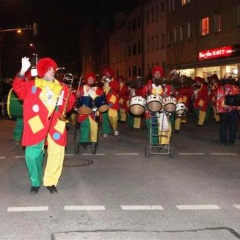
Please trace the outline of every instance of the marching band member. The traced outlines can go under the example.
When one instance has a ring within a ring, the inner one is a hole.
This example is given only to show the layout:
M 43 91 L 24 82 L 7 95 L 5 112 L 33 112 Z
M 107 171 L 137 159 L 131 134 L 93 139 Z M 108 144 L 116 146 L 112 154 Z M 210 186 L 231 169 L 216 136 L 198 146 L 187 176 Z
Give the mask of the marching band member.
M 159 96 L 164 98 L 171 95 L 171 85 L 168 85 L 162 84 L 163 80 L 164 72 L 163 68 L 160 66 L 156 66 L 152 68 L 152 73 L 153 79 L 150 79 L 147 84 L 143 87 L 142 91 L 142 95 L 146 98 L 146 100 L 149 95 L 159 95 Z M 152 128 L 152 133 L 155 134 L 161 135 L 161 137 L 152 136 L 152 141 L 153 145 L 164 144 L 162 145 L 168 144 L 171 136 L 171 130 L 172 132 L 171 124 L 168 117 L 166 116 L 165 112 L 161 112 L 159 115 L 158 124 Z M 150 137 L 150 120 L 154 113 L 152 113 L 147 109 L 145 112 L 145 120 L 148 132 L 148 136 Z
M 25 57 L 21 60 L 22 64 L 20 72 L 15 77 L 12 86 L 19 98 L 23 100 L 23 115 L 24 129 L 22 139 L 22 145 L 26 146 L 25 151 L 25 158 L 31 184 L 30 193 L 38 193 L 39 189 L 43 183 L 51 193 L 57 193 L 57 185 L 62 172 L 66 143 L 67 145 L 66 132 L 66 122 L 63 117 L 64 117 L 65 113 L 71 110 L 74 104 L 75 100 L 74 96 L 69 95 L 70 91 L 68 86 L 64 85 L 54 78 L 54 75 L 57 68 L 56 62 L 50 58 L 42 58 L 37 63 L 37 68 L 38 76 L 34 80 L 26 81 L 25 78 L 25 74 L 29 69 L 31 64 L 29 58 Z M 47 161 L 44 173 L 43 175 L 44 152 L 45 146 L 47 144 Z
M 104 68 L 103 71 L 104 84 L 103 88 L 106 95 L 107 103 L 108 101 L 109 110 L 106 112 L 102 113 L 102 128 L 103 136 L 106 137 L 111 132 L 111 128 L 112 128 L 114 136 L 118 136 L 119 135 L 118 126 L 118 120 L 119 102 L 119 98 L 118 94 L 120 87 L 120 85 L 118 81 L 114 78 L 115 76 L 113 69 L 109 68 Z
M 229 78 L 221 79 L 221 85 L 220 83 L 217 89 L 217 101 L 216 106 L 218 114 L 219 112 L 220 119 L 219 132 L 220 144 L 225 145 L 233 146 L 236 140 L 237 132 L 237 127 L 239 119 L 240 103 L 240 102 L 236 102 L 232 101 L 232 103 L 227 102 L 226 100 L 226 96 L 236 95 L 240 94 L 240 89 L 238 85 L 236 80 L 229 76 Z
M 198 119 L 198 123 L 197 123 L 199 127 L 203 126 L 204 123 L 206 119 L 206 115 L 208 106 L 208 93 L 207 84 L 205 83 L 205 79 L 200 77 L 196 77 L 194 80 L 194 86 L 195 90 L 194 90 L 192 98 L 193 102 L 193 107 L 196 115 Z
M 80 143 L 87 143 L 92 142 L 90 143 L 96 144 L 98 140 L 98 114 L 100 114 L 96 112 L 96 108 L 93 112 L 92 109 L 96 106 L 92 106 L 94 105 L 94 100 L 95 100 L 97 96 L 99 96 L 103 94 L 103 89 L 100 88 L 95 85 L 96 81 L 96 76 L 95 74 L 91 72 L 92 73 L 87 73 L 85 76 L 85 80 L 86 84 L 80 86 L 76 93 L 78 93 L 77 97 L 81 100 L 81 98 L 88 97 L 91 99 L 91 105 L 87 107 L 91 108 L 89 111 L 83 111 L 79 110 L 79 114 L 76 121 L 80 123 L 79 140 Z

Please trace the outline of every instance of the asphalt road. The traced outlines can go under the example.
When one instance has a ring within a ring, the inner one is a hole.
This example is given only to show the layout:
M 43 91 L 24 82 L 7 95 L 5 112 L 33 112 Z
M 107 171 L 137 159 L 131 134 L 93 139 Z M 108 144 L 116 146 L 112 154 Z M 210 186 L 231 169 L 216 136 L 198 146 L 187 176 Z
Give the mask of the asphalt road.
M 54 239 L 59 240 L 74 240 L 78 239 L 97 240 L 117 240 L 121 239 L 138 240 L 196 240 L 229 240 L 240 239 L 240 140 L 238 139 L 234 147 L 227 147 L 218 145 L 218 124 L 210 120 L 201 128 L 197 127 L 195 118 L 190 116 L 189 121 L 183 126 L 179 134 L 173 134 L 171 140 L 171 146 L 174 150 L 174 157 L 165 154 L 155 154 L 145 157 L 145 147 L 148 143 L 146 129 L 144 123 L 141 130 L 133 130 L 124 123 L 119 123 L 120 136 L 116 137 L 112 135 L 105 139 L 100 135 L 96 154 L 92 154 L 90 146 L 85 149 L 81 146 L 77 155 L 74 149 L 74 134 L 79 132 L 71 124 L 68 133 L 68 143 L 63 171 L 58 187 L 58 194 L 51 194 L 42 186 L 37 195 L 30 195 L 30 185 L 24 159 L 24 149 L 20 146 L 12 145 L 10 141 L 15 121 L 0 117 L 0 136 L 1 146 L 0 158 L 1 164 L 0 170 L 1 174 L 0 191 L 1 195 L 0 204 L 0 240 L 16 239 L 27 240 L 33 239 L 46 240 Z

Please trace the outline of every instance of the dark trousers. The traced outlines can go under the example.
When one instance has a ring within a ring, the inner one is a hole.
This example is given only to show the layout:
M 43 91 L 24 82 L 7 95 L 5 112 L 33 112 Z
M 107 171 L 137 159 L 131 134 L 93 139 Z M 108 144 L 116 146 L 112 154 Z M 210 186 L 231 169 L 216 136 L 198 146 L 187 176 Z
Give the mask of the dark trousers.
M 220 142 L 223 144 L 234 144 L 236 140 L 237 128 L 239 114 L 238 111 L 234 110 L 232 110 L 232 111 L 224 113 L 220 113 L 220 126 L 219 130 L 220 138 Z

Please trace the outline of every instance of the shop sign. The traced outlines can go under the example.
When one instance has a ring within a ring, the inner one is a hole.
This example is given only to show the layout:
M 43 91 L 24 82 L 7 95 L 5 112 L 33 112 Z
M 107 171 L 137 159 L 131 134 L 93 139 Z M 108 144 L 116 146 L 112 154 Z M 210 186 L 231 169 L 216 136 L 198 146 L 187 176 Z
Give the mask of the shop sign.
M 199 59 L 200 61 L 203 60 L 218 58 L 231 56 L 232 55 L 234 51 L 233 46 L 226 46 L 222 47 L 213 49 L 206 50 L 199 52 Z

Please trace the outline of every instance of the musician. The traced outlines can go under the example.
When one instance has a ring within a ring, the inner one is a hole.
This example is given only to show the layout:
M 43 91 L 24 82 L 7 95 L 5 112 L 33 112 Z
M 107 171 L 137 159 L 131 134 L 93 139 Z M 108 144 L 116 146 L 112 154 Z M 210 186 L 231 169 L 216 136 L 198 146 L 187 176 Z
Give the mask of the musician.
M 220 80 L 221 82 L 218 87 L 217 90 L 216 108 L 218 113 L 219 113 L 220 119 L 219 132 L 220 144 L 225 145 L 233 146 L 236 140 L 237 131 L 238 119 L 239 121 L 240 102 L 231 104 L 232 105 L 227 105 L 227 103 L 225 100 L 226 96 L 240 94 L 240 89 L 236 81 L 231 76 L 227 76 L 229 77 Z
M 87 143 L 91 142 L 92 144 L 96 144 L 98 140 L 98 122 L 99 118 L 97 110 L 94 105 L 94 100 L 95 100 L 97 96 L 101 96 L 104 92 L 102 88 L 98 87 L 95 83 L 96 83 L 96 77 L 95 73 L 90 72 L 85 75 L 85 80 L 86 84 L 80 86 L 78 90 L 77 89 L 78 96 L 76 97 L 81 98 L 86 96 L 91 98 L 93 106 L 92 105 L 93 111 L 80 113 L 77 120 L 80 124 L 80 128 L 79 141 L 81 143 Z
M 200 127 L 202 127 L 203 126 L 205 121 L 206 121 L 206 116 L 208 105 L 208 90 L 206 82 L 205 84 L 205 79 L 198 76 L 194 78 L 194 90 L 192 98 L 193 102 L 193 107 L 196 115 L 198 119 L 197 125 Z
M 21 70 L 14 78 L 12 86 L 19 98 L 23 100 L 23 115 L 24 129 L 22 139 L 22 145 L 26 146 L 25 151 L 25 158 L 31 185 L 30 193 L 37 193 L 42 184 L 52 193 L 57 193 L 57 185 L 62 172 L 65 149 L 67 141 L 66 136 L 66 122 L 63 117 L 65 113 L 73 107 L 75 100 L 73 96 L 69 95 L 69 88 L 53 78 L 58 65 L 56 63 L 52 58 L 42 58 L 37 63 L 37 68 L 38 76 L 34 80 L 26 81 L 25 74 L 29 69 L 31 64 L 28 57 L 24 57 L 21 61 Z M 44 151 L 45 146 L 47 149 L 47 160 L 45 169 L 43 174 L 44 157 L 45 155 Z
M 117 79 L 120 85 L 120 88 L 118 93 L 119 95 L 119 121 L 123 123 L 126 122 L 127 118 L 127 116 L 129 109 L 129 103 L 130 93 L 126 82 L 126 78 L 123 76 L 118 76 Z
M 208 90 L 209 105 L 213 112 L 213 120 L 214 118 L 215 122 L 219 122 L 220 121 L 220 117 L 216 110 L 217 90 L 220 83 L 220 81 L 217 75 L 218 74 L 214 74 L 209 77 Z
M 164 71 L 162 67 L 160 66 L 154 66 L 151 71 L 153 78 L 149 80 L 147 84 L 143 87 L 142 92 L 142 96 L 147 99 L 149 95 L 158 95 L 163 98 L 167 98 L 166 97 L 171 95 L 172 93 L 171 89 L 172 91 L 171 85 L 165 85 L 163 79 L 164 75 Z M 170 121 L 165 112 L 160 112 L 158 122 L 160 124 L 156 124 L 156 126 L 152 128 L 152 133 L 161 135 L 166 137 L 152 137 L 152 141 L 153 145 L 163 144 L 164 145 L 169 144 L 172 129 Z M 145 115 L 145 120 L 148 132 L 148 136 L 150 136 L 150 118 L 156 114 L 152 113 L 147 109 L 146 108 Z M 163 122 L 166 127 L 162 128 L 161 123 Z
M 109 108 L 110 109 L 106 112 L 102 113 L 102 128 L 103 136 L 106 138 L 111 131 L 111 127 L 112 128 L 114 136 L 118 136 L 119 135 L 118 126 L 118 121 L 119 101 L 119 96 L 118 94 L 120 89 L 120 85 L 115 76 L 114 70 L 108 67 L 103 69 L 103 74 L 104 84 L 103 88 L 106 95 L 107 100 Z

